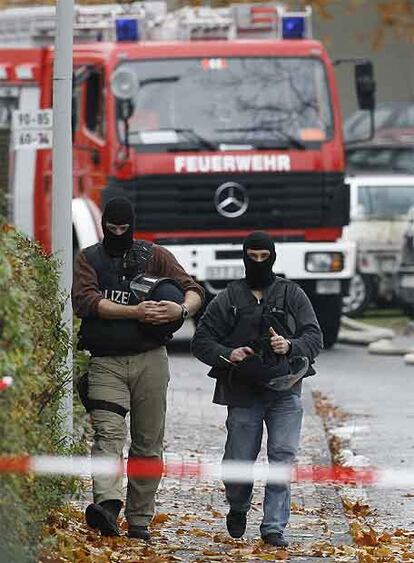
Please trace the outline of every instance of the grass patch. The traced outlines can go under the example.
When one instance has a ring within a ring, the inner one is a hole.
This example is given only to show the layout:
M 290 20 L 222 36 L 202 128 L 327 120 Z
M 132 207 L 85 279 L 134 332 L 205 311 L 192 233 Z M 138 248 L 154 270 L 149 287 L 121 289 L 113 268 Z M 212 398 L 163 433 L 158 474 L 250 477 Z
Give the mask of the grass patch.
M 359 320 L 367 324 L 395 330 L 399 334 L 403 332 L 410 320 L 408 316 L 404 315 L 401 309 L 393 308 L 388 308 L 386 309 L 370 309 L 364 312 L 362 316 L 358 317 Z

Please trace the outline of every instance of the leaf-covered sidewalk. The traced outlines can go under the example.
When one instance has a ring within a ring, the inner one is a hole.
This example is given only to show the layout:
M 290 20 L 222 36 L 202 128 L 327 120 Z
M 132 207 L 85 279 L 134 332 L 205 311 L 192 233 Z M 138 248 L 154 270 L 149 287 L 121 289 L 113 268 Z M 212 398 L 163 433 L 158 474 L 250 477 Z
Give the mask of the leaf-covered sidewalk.
M 252 509 L 249 514 L 247 533 L 242 540 L 233 540 L 228 536 L 225 525 L 226 506 L 221 483 L 203 483 L 193 479 L 165 479 L 160 487 L 157 501 L 158 511 L 152 524 L 152 542 L 148 545 L 124 536 L 120 538 L 101 538 L 85 526 L 82 510 L 90 500 L 90 496 L 51 517 L 49 526 L 46 532 L 48 547 L 43 550 L 40 562 L 67 562 L 103 563 L 110 562 L 170 562 L 245 561 L 252 562 L 286 560 L 309 563 L 323 560 L 332 562 L 357 561 L 364 563 L 410 561 L 408 549 L 414 539 L 403 531 L 384 534 L 365 527 L 363 519 L 369 509 L 351 501 L 346 505 L 348 519 L 345 514 L 337 488 L 311 484 L 293 485 L 292 517 L 287 531 L 290 547 L 286 550 L 265 547 L 259 536 L 263 483 L 256 483 Z M 225 438 L 225 409 L 211 404 L 212 382 L 203 375 L 203 368 L 187 355 L 174 355 L 171 360 L 172 379 L 170 388 L 166 448 L 169 455 L 220 460 Z M 304 397 L 305 415 L 299 463 L 321 465 L 330 464 L 330 455 L 321 419 L 316 415 L 309 387 L 304 385 Z M 123 520 L 122 529 L 126 532 L 126 524 Z

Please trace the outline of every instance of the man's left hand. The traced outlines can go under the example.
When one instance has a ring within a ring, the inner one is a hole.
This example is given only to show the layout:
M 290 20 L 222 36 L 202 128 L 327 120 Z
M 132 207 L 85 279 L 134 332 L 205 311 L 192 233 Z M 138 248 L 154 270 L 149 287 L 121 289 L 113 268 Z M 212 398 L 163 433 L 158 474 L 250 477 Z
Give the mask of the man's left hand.
M 163 324 L 171 322 L 178 320 L 182 317 L 182 309 L 181 305 L 171 301 L 160 301 L 155 303 L 151 309 L 150 317 L 148 321 L 152 324 Z
M 284 355 L 288 354 L 290 347 L 289 342 L 282 336 L 278 335 L 272 327 L 270 327 L 269 332 L 271 337 L 270 340 L 271 346 L 273 351 L 278 354 Z

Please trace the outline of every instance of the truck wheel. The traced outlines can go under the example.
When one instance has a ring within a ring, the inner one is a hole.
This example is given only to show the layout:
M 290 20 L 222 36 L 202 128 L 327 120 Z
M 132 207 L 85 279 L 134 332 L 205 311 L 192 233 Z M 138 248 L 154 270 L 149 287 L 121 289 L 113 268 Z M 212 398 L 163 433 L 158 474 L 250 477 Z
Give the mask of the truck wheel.
M 357 272 L 350 281 L 349 294 L 343 298 L 343 302 L 342 313 L 350 317 L 355 317 L 360 315 L 369 305 L 373 301 L 375 294 L 375 285 L 372 276 L 364 275 Z
M 324 342 L 324 348 L 327 349 L 331 348 L 336 343 L 339 330 L 342 311 L 342 295 L 317 295 L 312 297 L 312 302 L 323 334 Z

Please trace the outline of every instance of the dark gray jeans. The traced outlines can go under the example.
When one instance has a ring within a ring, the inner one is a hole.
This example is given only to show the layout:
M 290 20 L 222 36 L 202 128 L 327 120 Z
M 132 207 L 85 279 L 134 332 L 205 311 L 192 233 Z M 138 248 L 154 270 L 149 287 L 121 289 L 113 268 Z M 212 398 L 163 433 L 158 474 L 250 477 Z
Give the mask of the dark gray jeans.
M 267 452 L 269 463 L 293 464 L 298 449 L 303 412 L 300 395 L 289 393 L 267 401 L 258 399 L 252 407 L 228 407 L 228 415 L 226 423 L 228 433 L 223 460 L 246 461 L 255 461 L 260 451 L 263 432 L 263 423 L 266 424 L 268 434 L 267 447 Z M 263 520 L 260 529 L 262 536 L 275 532 L 282 532 L 288 523 L 290 512 L 290 484 L 268 484 L 265 489 L 264 508 Z M 225 482 L 226 496 L 231 508 L 237 511 L 248 512 L 251 503 L 253 483 L 241 484 Z

